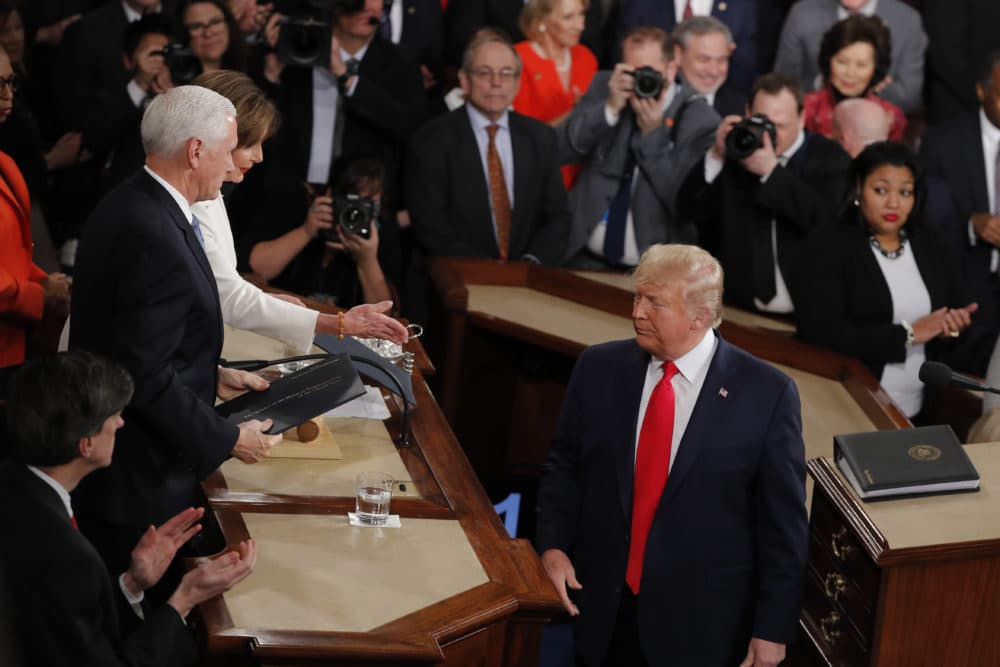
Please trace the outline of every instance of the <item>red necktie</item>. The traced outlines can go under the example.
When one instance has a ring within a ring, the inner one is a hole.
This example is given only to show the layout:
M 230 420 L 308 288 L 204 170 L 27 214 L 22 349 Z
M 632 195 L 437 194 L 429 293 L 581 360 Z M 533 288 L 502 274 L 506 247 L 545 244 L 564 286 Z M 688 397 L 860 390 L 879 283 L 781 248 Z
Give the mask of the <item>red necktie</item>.
M 488 169 L 490 195 L 495 219 L 500 261 L 507 261 L 509 253 L 509 245 L 512 217 L 512 213 L 509 196 L 502 165 L 495 141 L 495 136 L 500 126 L 492 124 L 486 128 L 488 133 L 487 163 Z
M 691 3 L 691 0 L 686 1 L 682 16 L 682 20 L 685 20 L 693 16 L 693 11 Z
M 671 452 L 675 406 L 675 397 L 671 379 L 678 371 L 673 361 L 663 364 L 663 377 L 654 388 L 649 400 L 640 432 L 635 463 L 631 531 L 628 563 L 626 573 L 626 581 L 633 593 L 639 593 L 644 554 L 649 530 L 667 479 Z
M 75 515 L 71 515 L 71 522 L 74 528 L 78 530 L 79 530 L 78 524 Z

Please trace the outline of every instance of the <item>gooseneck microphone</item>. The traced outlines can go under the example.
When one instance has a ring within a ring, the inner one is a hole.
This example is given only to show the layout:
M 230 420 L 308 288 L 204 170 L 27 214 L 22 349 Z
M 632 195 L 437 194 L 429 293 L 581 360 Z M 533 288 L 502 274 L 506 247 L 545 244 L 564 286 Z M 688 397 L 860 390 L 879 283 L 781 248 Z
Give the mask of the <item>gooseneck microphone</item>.
M 952 371 L 950 367 L 944 363 L 932 361 L 925 361 L 919 371 L 919 378 L 925 385 L 936 387 L 945 387 L 951 385 L 955 385 L 975 390 L 1000 394 L 1000 389 L 991 387 Z

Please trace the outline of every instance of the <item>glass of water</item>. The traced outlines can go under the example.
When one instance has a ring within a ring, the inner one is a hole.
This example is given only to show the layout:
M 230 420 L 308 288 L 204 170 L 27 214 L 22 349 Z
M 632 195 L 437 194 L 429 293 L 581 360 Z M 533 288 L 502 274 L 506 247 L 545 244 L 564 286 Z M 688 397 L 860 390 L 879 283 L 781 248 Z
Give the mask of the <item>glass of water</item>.
M 356 495 L 356 513 L 359 521 L 365 525 L 376 526 L 381 526 L 385 525 L 389 512 L 393 479 L 391 475 L 381 472 L 363 472 L 357 474 Z

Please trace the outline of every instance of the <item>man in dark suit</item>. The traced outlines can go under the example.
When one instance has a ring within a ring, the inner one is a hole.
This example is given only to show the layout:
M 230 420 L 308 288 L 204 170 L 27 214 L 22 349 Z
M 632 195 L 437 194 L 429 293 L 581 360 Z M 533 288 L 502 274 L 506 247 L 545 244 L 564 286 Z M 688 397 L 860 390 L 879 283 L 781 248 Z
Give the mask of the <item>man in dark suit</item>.
M 569 214 L 558 163 L 555 132 L 543 123 L 508 110 L 519 88 L 520 64 L 512 45 L 494 34 L 475 40 L 468 48 L 459 77 L 466 99 L 466 105 L 425 125 L 411 140 L 407 158 L 406 177 L 407 199 L 418 243 L 425 254 L 510 260 L 526 258 L 548 264 L 558 264 L 565 251 Z
M 236 550 L 189 571 L 163 607 L 154 610 L 144 599 L 143 592 L 160 578 L 179 547 L 200 530 L 201 509 L 188 508 L 156 529 L 149 525 L 131 553 L 129 563 L 114 582 L 93 547 L 77 528 L 69 493 L 87 475 L 111 464 L 116 432 L 122 425 L 121 412 L 132 393 L 133 382 L 122 367 L 80 350 L 34 361 L 20 370 L 14 381 L 15 390 L 9 406 L 13 459 L 0 465 L 0 514 L 6 538 L 0 553 L 0 578 L 4 579 L 17 612 L 12 618 L 14 635 L 27 665 L 155 665 L 172 666 L 194 664 L 198 651 L 183 621 L 195 605 L 223 592 L 247 576 L 254 566 L 255 547 L 252 541 L 239 545 Z
M 1000 4 L 992 0 L 960 0 L 955 2 L 927 2 L 923 8 L 923 21 L 927 36 L 925 95 L 928 120 L 933 124 L 953 118 L 965 112 L 975 112 L 980 105 L 975 93 L 978 71 L 993 51 L 1000 48 Z
M 425 89 L 429 90 L 437 85 L 443 76 L 444 36 L 443 11 L 440 0 L 391 0 L 386 3 L 379 29 L 379 33 L 382 38 L 398 46 L 401 52 L 412 61 L 420 65 L 421 72 Z
M 720 259 L 726 270 L 726 301 L 745 309 L 790 314 L 794 309 L 787 281 L 793 279 L 798 244 L 811 231 L 833 220 L 846 192 L 849 158 L 835 142 L 804 131 L 802 92 L 794 78 L 775 73 L 761 76 L 754 86 L 748 114 L 764 114 L 776 128 L 774 140 L 766 130 L 760 133 L 762 144 L 746 157 L 729 155 L 727 136 L 743 119 L 735 115 L 725 118 L 717 131 L 715 144 L 689 173 L 678 198 L 679 216 L 693 219 L 699 228 L 699 244 Z
M 807 555 L 808 531 L 805 507 L 805 467 L 798 393 L 792 380 L 769 365 L 730 345 L 713 330 L 721 320 L 723 269 L 705 250 L 692 246 L 673 244 L 650 247 L 636 270 L 636 297 L 632 314 L 636 339 L 606 343 L 584 350 L 573 371 L 540 488 L 536 542 L 546 571 L 574 619 L 577 656 L 583 665 L 696 665 L 700 667 L 775 666 L 784 658 L 785 645 L 796 634 Z
M 124 412 L 127 422 L 120 435 L 122 447 L 110 466 L 89 476 L 76 491 L 81 528 L 102 554 L 111 571 L 123 570 L 128 551 L 148 524 L 162 521 L 185 507 L 204 503 L 199 483 L 232 455 L 250 464 L 263 457 L 280 436 L 263 436 L 271 422 L 250 421 L 235 427 L 217 414 L 213 406 L 217 395 L 226 399 L 245 389 L 263 390 L 268 384 L 252 374 L 217 368 L 223 335 L 218 293 L 200 238 L 200 225 L 189 209 L 192 203 L 216 198 L 227 171 L 233 168 L 231 154 L 237 139 L 234 107 L 227 99 L 203 87 L 180 86 L 157 96 L 146 109 L 141 128 L 147 159 L 145 168 L 105 197 L 90 218 L 81 242 L 72 305 L 69 348 L 86 349 L 118 361 L 128 369 L 136 383 L 135 395 Z
M 747 95 L 725 85 L 728 75 L 731 55 L 736 46 L 733 42 L 731 32 L 725 24 L 711 16 L 693 16 L 680 23 L 673 31 L 674 53 L 681 79 L 690 87 L 705 98 L 721 117 L 729 115 L 741 115 L 746 107 Z
M 945 123 L 928 128 L 921 146 L 921 161 L 929 177 L 944 181 L 955 213 L 941 225 L 952 246 L 959 251 L 970 298 L 980 306 L 972 325 L 960 337 L 952 354 L 951 363 L 962 370 L 981 375 L 985 373 L 991 352 L 1000 330 L 1000 279 L 998 275 L 1000 249 L 1000 197 L 997 186 L 998 162 L 1000 155 L 1000 50 L 985 59 L 982 75 L 975 87 L 980 106 L 979 111 L 962 114 Z
M 623 0 L 619 21 L 619 35 L 624 34 L 629 28 L 640 25 L 654 26 L 671 31 L 686 18 L 693 16 L 711 16 L 725 24 L 731 32 L 731 40 L 735 45 L 729 67 L 727 86 L 746 98 L 760 69 L 757 50 L 758 13 L 755 2 L 737 2 L 721 0 L 708 0 L 701 2 L 694 0 Z
M 573 214 L 566 256 L 571 266 L 595 269 L 619 269 L 636 266 L 641 252 L 654 243 L 696 241 L 695 229 L 676 218 L 674 203 L 679 186 L 694 163 L 698 161 L 711 144 L 719 117 L 706 101 L 685 84 L 673 83 L 678 69 L 668 34 L 657 28 L 641 27 L 631 30 L 623 42 L 623 61 L 612 71 L 598 72 L 584 97 L 557 130 L 562 161 L 585 163 L 569 195 Z M 651 67 L 663 77 L 662 94 L 655 98 L 635 96 L 633 72 L 641 67 Z

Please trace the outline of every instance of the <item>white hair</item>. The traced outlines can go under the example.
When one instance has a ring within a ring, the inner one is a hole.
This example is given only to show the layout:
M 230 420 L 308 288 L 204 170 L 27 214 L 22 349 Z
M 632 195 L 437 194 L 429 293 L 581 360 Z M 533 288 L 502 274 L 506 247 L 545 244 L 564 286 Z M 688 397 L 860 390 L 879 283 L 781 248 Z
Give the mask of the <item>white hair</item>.
M 682 290 L 682 297 L 689 312 L 696 316 L 703 317 L 710 327 L 718 327 L 722 320 L 722 303 L 724 275 L 721 265 L 716 258 L 700 247 L 681 244 L 653 244 L 643 253 L 633 275 L 635 285 L 650 284 L 667 287 L 680 281 Z
M 216 92 L 200 86 L 185 85 L 176 87 L 156 96 L 146 109 L 141 122 L 141 133 L 144 150 L 147 155 L 167 156 L 172 157 L 182 150 L 189 139 L 199 138 L 207 147 L 214 147 L 227 136 L 227 118 L 236 119 L 236 110 L 231 101 Z

